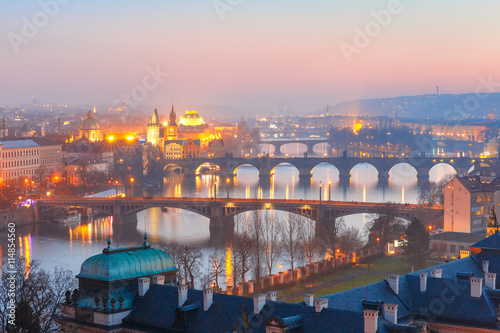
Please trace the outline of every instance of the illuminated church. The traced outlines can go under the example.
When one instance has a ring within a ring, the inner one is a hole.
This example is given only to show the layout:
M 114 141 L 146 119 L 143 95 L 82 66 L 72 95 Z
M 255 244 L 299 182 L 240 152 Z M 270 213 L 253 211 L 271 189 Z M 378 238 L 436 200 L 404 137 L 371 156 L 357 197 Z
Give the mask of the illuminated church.
M 151 143 L 154 146 L 158 146 L 163 147 L 163 137 L 161 134 L 161 127 L 157 111 L 155 107 L 154 112 L 151 121 L 147 126 L 147 142 Z
M 79 130 L 79 139 L 85 138 L 86 139 L 91 142 L 101 141 L 102 137 L 101 136 L 101 132 L 99 124 L 93 117 L 93 113 L 89 110 L 88 114 L 86 119 L 83 120 L 81 126 Z

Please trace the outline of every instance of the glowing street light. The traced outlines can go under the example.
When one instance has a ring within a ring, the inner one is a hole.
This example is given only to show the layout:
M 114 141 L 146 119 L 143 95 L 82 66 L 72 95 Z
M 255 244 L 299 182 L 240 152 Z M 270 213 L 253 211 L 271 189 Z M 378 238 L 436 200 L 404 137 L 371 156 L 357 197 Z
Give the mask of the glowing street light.
M 321 195 L 322 185 L 320 180 L 319 189 L 319 204 L 321 204 Z
M 229 189 L 230 179 L 228 178 L 226 179 L 227 191 L 227 199 L 229 199 Z
M 109 142 L 113 142 L 115 139 L 116 138 L 112 135 L 111 135 L 107 137 L 107 139 Z
M 329 192 L 328 201 L 331 201 L 331 181 L 329 181 L 328 184 L 328 188 Z
M 130 135 L 125 138 L 129 141 L 133 141 L 134 140 L 134 136 Z

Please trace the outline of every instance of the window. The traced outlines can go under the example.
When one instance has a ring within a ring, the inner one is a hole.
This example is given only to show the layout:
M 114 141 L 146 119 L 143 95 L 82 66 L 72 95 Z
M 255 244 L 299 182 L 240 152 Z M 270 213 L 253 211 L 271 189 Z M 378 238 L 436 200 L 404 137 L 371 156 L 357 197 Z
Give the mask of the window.
M 450 253 L 452 254 L 456 253 L 456 245 L 450 245 Z

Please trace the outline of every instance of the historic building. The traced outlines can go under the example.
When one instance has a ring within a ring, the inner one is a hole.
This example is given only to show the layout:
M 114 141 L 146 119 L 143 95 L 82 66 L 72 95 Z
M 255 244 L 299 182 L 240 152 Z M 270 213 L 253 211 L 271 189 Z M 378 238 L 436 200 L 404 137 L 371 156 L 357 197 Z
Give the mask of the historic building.
M 178 159 L 182 158 L 182 140 L 170 140 L 166 142 L 165 141 L 164 155 L 165 159 L 169 160 L 170 159 Z
M 108 247 L 100 254 L 87 259 L 83 264 L 79 276 L 79 290 L 66 292 L 66 300 L 62 305 L 61 326 L 68 331 L 104 333 L 173 332 L 211 333 L 251 331 L 255 333 L 315 332 L 348 333 L 391 333 L 412 332 L 417 333 L 498 332 L 500 325 L 499 307 L 500 303 L 497 275 L 500 271 L 500 233 L 495 234 L 471 246 L 466 257 L 441 265 L 403 275 L 390 275 L 385 280 L 357 288 L 317 298 L 312 294 L 305 295 L 303 302 L 291 304 L 276 301 L 277 292 L 271 291 L 247 297 L 218 293 L 208 286 L 202 290 L 190 290 L 184 279 L 177 279 L 177 285 L 172 284 L 176 270 L 169 255 L 162 251 L 151 249 L 146 239 L 142 246 L 119 249 L 112 249 L 108 239 Z
M 163 150 L 163 137 L 161 134 L 161 130 L 162 130 L 157 111 L 155 107 L 153 115 L 151 119 L 151 122 L 147 124 L 147 139 L 146 141 L 155 147 L 158 146 L 162 148 Z
M 202 117 L 198 114 L 196 110 L 191 110 L 193 111 L 186 110 L 186 113 L 180 117 L 180 122 L 179 120 L 180 125 L 187 126 L 200 126 L 205 125 L 205 123 Z
M 500 179 L 495 176 L 457 176 L 443 188 L 444 198 L 444 231 L 467 233 L 481 233 L 486 234 L 486 229 L 491 208 L 495 205 L 494 195 L 500 182 Z
M 25 122 L 23 126 L 17 131 L 17 137 L 20 138 L 32 138 L 34 135 L 35 131 L 31 128 L 27 122 Z
M 81 126 L 79 130 L 79 139 L 85 138 L 86 139 L 91 142 L 101 141 L 102 137 L 101 136 L 101 132 L 99 124 L 93 117 L 93 113 L 89 110 L 87 117 L 87 118 L 82 121 Z
M 175 114 L 173 105 L 170 113 L 169 118 L 164 135 L 165 136 L 165 140 L 169 141 L 172 140 L 177 140 L 178 138 L 178 126 L 176 122 L 176 114 Z
M 5 117 L 3 117 L 2 122 L 0 126 L 0 138 L 6 138 L 8 135 L 8 129 L 6 125 Z
M 198 140 L 186 139 L 188 140 L 182 140 L 182 149 L 181 158 L 185 159 L 190 158 L 199 158 L 200 156 L 200 141 Z

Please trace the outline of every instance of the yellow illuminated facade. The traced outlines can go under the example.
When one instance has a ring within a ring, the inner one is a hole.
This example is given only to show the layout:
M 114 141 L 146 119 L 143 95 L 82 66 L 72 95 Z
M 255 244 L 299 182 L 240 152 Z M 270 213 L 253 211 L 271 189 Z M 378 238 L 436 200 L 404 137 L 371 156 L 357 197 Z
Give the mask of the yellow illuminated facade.
M 198 114 L 196 110 L 192 110 L 192 111 L 187 110 L 185 114 L 180 117 L 180 125 L 187 126 L 197 126 L 204 125 L 205 123 L 202 117 Z

